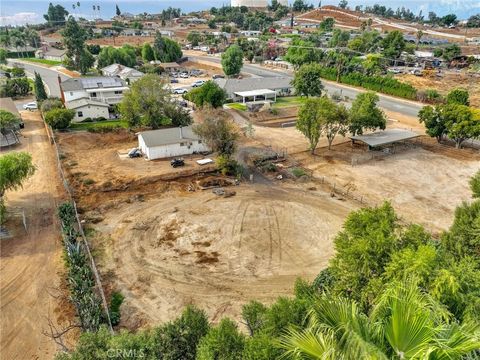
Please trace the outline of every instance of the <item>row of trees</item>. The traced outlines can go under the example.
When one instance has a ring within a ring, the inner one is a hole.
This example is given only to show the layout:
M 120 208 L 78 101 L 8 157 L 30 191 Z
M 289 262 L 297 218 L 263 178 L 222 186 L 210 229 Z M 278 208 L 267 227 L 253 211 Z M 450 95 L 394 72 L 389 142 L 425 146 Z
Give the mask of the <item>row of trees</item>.
M 244 359 L 266 360 L 283 358 L 288 359 L 453 359 L 475 359 L 480 348 L 480 244 L 477 234 L 480 211 L 480 199 L 469 203 L 465 202 L 457 208 L 452 227 L 436 239 L 418 224 L 406 225 L 400 221 L 389 203 L 352 212 L 346 219 L 343 229 L 335 238 L 335 255 L 326 269 L 311 283 L 297 279 L 293 298 L 281 297 L 268 306 L 253 300 L 242 307 L 242 321 L 248 331 L 247 335 L 241 332 L 236 323 L 226 317 L 216 326 L 210 325 L 204 312 L 191 306 L 186 308 L 180 318 L 152 329 L 131 333 L 124 331 L 112 336 L 104 327 L 100 332 L 83 334 L 74 352 L 59 355 L 57 359 L 119 359 L 129 353 L 147 359 Z M 472 189 L 480 187 L 480 172 L 472 180 Z
M 444 103 L 433 106 L 426 106 L 421 109 L 419 113 L 419 120 L 425 125 L 427 134 L 436 138 L 438 142 L 442 142 L 447 137 L 455 142 L 456 147 L 460 149 L 465 140 L 471 139 L 480 138 L 480 110 L 469 107 L 469 96 L 468 91 L 461 89 L 455 89 L 448 94 Z
M 328 143 L 329 150 L 336 136 L 339 135 L 345 136 L 348 132 L 354 135 L 362 134 L 364 130 L 386 129 L 386 115 L 376 106 L 379 99 L 377 95 L 372 92 L 358 94 L 349 111 L 343 104 L 337 104 L 326 96 L 314 98 L 308 98 L 299 110 L 296 128 L 309 140 L 311 154 L 314 153 L 321 136 L 326 136 Z

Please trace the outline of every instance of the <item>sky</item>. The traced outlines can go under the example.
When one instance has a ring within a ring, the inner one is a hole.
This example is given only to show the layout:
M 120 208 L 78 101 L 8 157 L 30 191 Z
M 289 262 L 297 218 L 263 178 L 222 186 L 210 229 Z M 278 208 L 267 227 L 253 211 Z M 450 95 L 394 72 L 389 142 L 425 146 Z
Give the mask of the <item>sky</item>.
M 154 1 L 132 0 L 98 0 L 94 1 L 90 0 L 80 1 L 81 7 L 72 11 L 72 6 L 76 1 L 61 0 L 52 2 L 63 6 L 70 12 L 91 20 L 94 16 L 92 9 L 92 5 L 100 5 L 100 18 L 108 19 L 114 16 L 116 3 L 123 12 L 129 12 L 134 14 L 146 12 L 157 13 L 170 6 L 179 7 L 185 12 L 208 9 L 214 6 L 218 7 L 231 2 L 227 0 L 158 0 Z M 472 15 L 480 13 L 480 0 L 405 0 L 401 1 L 395 0 L 349 0 L 349 6 L 354 7 L 358 5 L 371 5 L 378 3 L 394 9 L 400 6 L 410 8 L 415 14 L 422 10 L 424 15 L 433 10 L 438 15 L 444 15 L 448 13 L 455 13 L 461 19 L 465 19 Z M 46 11 L 51 0 L 0 0 L 0 25 L 23 25 L 43 22 L 43 15 Z M 322 5 L 338 4 L 338 0 L 323 0 Z M 312 1 L 314 5 L 318 6 L 318 1 Z

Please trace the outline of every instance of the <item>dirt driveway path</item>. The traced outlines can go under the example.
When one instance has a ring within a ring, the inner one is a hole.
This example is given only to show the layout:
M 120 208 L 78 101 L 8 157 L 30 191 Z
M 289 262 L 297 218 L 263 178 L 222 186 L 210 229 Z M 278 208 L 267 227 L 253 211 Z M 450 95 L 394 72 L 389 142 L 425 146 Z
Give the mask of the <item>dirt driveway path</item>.
M 22 226 L 21 216 L 14 216 L 7 224 L 11 237 L 0 240 L 0 338 L 0 359 L 52 359 L 56 349 L 54 343 L 41 333 L 48 328 L 47 318 L 49 314 L 54 322 L 59 317 L 58 301 L 50 295 L 60 283 L 60 273 L 63 267 L 61 256 L 61 247 L 59 226 L 55 218 L 55 209 L 64 194 L 56 167 L 54 151 L 48 140 L 44 126 L 37 112 L 21 112 L 26 126 L 23 132 L 22 144 L 10 151 L 27 151 L 32 154 L 34 163 L 37 168 L 35 175 L 26 182 L 23 189 L 7 193 L 7 208 L 16 211 L 24 210 L 27 220 L 28 234 Z

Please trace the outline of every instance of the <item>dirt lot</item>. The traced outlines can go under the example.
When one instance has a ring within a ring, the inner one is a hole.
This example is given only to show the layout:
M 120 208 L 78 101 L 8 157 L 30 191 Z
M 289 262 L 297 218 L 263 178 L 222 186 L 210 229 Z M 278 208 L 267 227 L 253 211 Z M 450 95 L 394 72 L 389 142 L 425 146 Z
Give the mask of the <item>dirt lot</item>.
M 352 167 L 351 158 L 369 158 L 364 148 L 353 148 L 347 143 L 336 146 L 330 151 L 325 148 L 319 149 L 314 159 L 307 153 L 299 154 L 295 157 L 318 177 L 324 177 L 337 186 L 363 197 L 367 204 L 373 205 L 379 204 L 385 200 L 390 200 L 398 213 L 408 222 L 413 222 L 422 224 L 432 231 L 446 230 L 451 224 L 455 207 L 459 205 L 462 201 L 471 199 L 471 192 L 468 185 L 468 181 L 473 174 L 480 169 L 480 155 L 478 150 L 464 149 L 458 150 L 446 145 L 438 145 L 432 138 L 422 137 L 421 142 L 408 149 L 399 149 L 396 154 L 384 156 L 377 154 L 377 159 L 362 162 Z
M 58 288 L 62 288 L 61 279 L 63 268 L 61 253 L 60 231 L 55 212 L 57 206 L 64 196 L 63 188 L 58 176 L 53 150 L 47 138 L 43 124 L 37 112 L 21 112 L 26 125 L 23 133 L 22 144 L 11 151 L 27 151 L 32 154 L 37 171 L 25 184 L 23 189 L 7 193 L 7 207 L 12 212 L 6 226 L 12 234 L 10 238 L 1 239 L 0 264 L 1 273 L 0 282 L 1 333 L 0 358 L 5 359 L 52 359 L 56 348 L 55 344 L 41 333 L 48 329 L 47 318 L 51 318 L 54 324 L 67 322 L 72 317 L 73 311 L 68 302 L 61 302 L 61 298 L 55 298 L 50 294 L 59 295 Z M 28 232 L 24 231 L 20 211 L 25 211 Z
M 106 220 L 95 225 L 98 256 L 104 277 L 112 282 L 111 286 L 127 296 L 122 310 L 123 325 L 131 328 L 172 319 L 188 304 L 195 304 L 206 310 L 212 320 L 217 321 L 224 316 L 239 318 L 242 304 L 253 298 L 267 303 L 278 296 L 291 294 L 295 278 L 300 276 L 312 279 L 327 263 L 333 252 L 332 241 L 346 216 L 355 206 L 350 203 L 337 200 L 324 193 L 308 192 L 295 188 L 281 188 L 259 185 L 235 187 L 236 196 L 229 198 L 220 198 L 208 191 L 186 194 L 182 192 L 170 192 L 147 201 L 119 205 L 107 211 Z
M 464 71 L 457 73 L 449 72 L 449 73 L 440 78 L 432 77 L 420 77 L 408 74 L 397 75 L 396 77 L 403 82 L 409 83 L 419 89 L 434 89 L 444 96 L 450 91 L 456 88 L 463 88 L 469 91 L 471 105 L 480 108 L 480 76 L 467 73 Z

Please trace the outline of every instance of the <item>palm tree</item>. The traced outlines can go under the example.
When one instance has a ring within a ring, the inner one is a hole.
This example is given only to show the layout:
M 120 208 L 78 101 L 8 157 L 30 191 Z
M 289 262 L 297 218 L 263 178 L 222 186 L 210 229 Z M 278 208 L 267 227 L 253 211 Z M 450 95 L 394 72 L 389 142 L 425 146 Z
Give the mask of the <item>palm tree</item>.
M 24 33 L 16 29 L 11 31 L 10 35 L 11 43 L 17 49 L 17 53 L 21 53 L 23 58 L 24 56 L 24 52 L 26 44 L 25 35 Z M 23 48 L 23 50 L 19 52 L 19 48 Z
M 379 298 L 369 316 L 361 312 L 354 301 L 325 294 L 315 301 L 309 315 L 309 325 L 305 330 L 291 329 L 280 341 L 281 346 L 287 350 L 284 357 L 298 359 L 427 359 L 432 360 L 459 359 L 472 354 L 476 350 L 480 349 L 480 328 L 478 324 L 465 323 L 460 325 L 450 320 L 450 314 L 429 296 L 420 292 L 414 281 L 391 285 Z

